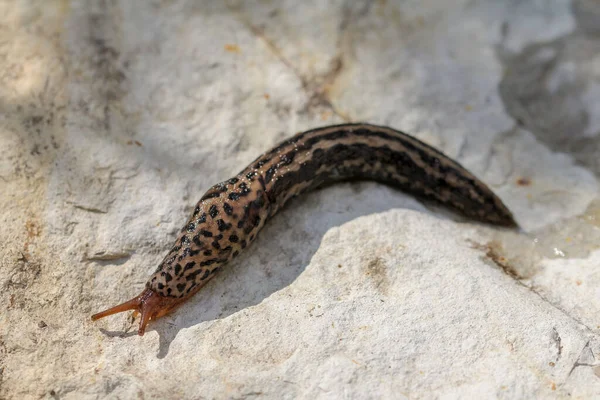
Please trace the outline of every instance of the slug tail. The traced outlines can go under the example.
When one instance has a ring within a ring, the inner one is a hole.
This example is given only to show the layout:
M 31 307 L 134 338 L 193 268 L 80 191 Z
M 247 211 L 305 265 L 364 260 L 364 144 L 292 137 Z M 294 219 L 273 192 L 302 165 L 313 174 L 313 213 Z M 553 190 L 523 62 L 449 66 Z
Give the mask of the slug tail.
M 138 332 L 139 336 L 143 336 L 147 325 L 150 320 L 156 319 L 166 314 L 174 308 L 181 301 L 178 299 L 161 296 L 151 289 L 146 288 L 141 294 L 123 303 L 93 315 L 91 317 L 93 321 L 115 314 L 131 310 L 141 313 L 141 318 Z

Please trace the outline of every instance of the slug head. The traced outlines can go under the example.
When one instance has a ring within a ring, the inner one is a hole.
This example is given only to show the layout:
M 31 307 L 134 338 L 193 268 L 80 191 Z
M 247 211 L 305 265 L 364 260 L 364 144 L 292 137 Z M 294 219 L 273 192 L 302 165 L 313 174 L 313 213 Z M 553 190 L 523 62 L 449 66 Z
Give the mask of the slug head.
M 141 314 L 141 318 L 138 333 L 142 337 L 149 320 L 154 320 L 168 313 L 182 301 L 182 299 L 162 296 L 147 287 L 141 294 L 128 301 L 93 315 L 91 317 L 93 321 L 115 314 L 130 310 L 134 310 Z

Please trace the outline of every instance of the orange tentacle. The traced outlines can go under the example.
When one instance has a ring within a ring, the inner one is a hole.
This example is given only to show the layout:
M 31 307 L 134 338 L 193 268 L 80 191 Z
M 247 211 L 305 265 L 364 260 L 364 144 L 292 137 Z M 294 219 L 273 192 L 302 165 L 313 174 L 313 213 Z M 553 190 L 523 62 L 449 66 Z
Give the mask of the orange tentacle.
M 156 319 L 166 314 L 181 302 L 181 299 L 161 296 L 147 287 L 141 294 L 123 303 L 93 315 L 91 317 L 93 321 L 103 318 L 107 316 L 131 310 L 141 314 L 141 318 L 138 333 L 142 337 L 147 325 L 150 320 Z

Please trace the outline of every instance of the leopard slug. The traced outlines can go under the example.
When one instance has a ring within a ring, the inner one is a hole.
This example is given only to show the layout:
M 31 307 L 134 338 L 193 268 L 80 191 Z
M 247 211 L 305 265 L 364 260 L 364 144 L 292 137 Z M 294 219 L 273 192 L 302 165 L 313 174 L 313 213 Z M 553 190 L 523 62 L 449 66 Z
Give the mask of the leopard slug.
M 141 314 L 138 334 L 143 335 L 148 321 L 161 317 L 192 296 L 231 260 L 239 255 L 256 237 L 267 221 L 292 198 L 323 185 L 343 180 L 365 179 L 379 181 L 411 193 L 420 198 L 434 200 L 474 220 L 506 227 L 517 227 L 512 214 L 498 197 L 483 183 L 459 164 L 428 145 L 404 133 L 388 127 L 359 123 L 323 127 L 299 133 L 260 156 L 236 176 L 210 188 L 198 202 L 191 216 L 183 227 L 172 248 L 149 279 L 142 293 L 126 302 L 92 316 L 93 320 L 132 309 Z

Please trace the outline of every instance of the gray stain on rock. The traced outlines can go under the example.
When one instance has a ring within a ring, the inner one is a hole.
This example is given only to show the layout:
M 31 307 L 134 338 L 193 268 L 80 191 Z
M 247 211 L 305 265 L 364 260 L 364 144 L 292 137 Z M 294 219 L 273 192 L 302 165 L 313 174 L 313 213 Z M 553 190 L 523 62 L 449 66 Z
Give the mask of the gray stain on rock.
M 515 120 L 516 124 L 530 131 L 542 142 L 554 151 L 571 154 L 577 162 L 593 171 L 596 175 L 600 175 L 600 161 L 597 156 L 600 146 L 600 127 L 590 127 L 592 106 L 586 102 L 586 93 L 594 83 L 593 71 L 583 65 L 593 62 L 594 57 L 600 53 L 600 43 L 591 37 L 599 32 L 600 20 L 600 3 L 581 0 L 574 2 L 572 10 L 578 25 L 577 29 L 573 32 L 549 42 L 530 44 L 518 53 L 511 53 L 501 45 L 497 47 L 497 54 L 504 67 L 504 75 L 499 85 L 499 92 L 507 113 Z

